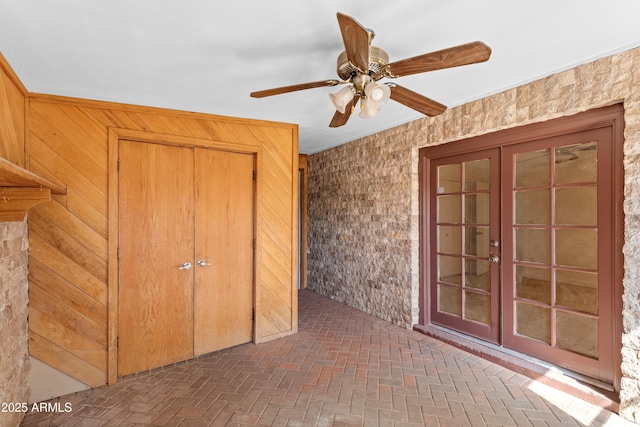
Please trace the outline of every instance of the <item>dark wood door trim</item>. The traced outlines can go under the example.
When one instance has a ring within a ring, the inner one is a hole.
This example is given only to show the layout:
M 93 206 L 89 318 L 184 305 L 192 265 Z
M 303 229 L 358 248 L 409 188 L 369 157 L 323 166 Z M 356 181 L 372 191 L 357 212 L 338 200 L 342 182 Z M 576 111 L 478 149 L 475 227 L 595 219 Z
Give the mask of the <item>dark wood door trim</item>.
M 613 132 L 623 140 L 624 122 L 624 109 L 622 103 L 610 106 L 592 110 L 574 115 L 558 118 L 543 122 L 530 124 L 508 129 L 434 146 L 424 147 L 419 150 L 420 161 L 424 158 L 430 159 L 459 154 L 497 147 L 501 147 L 582 131 L 607 127 L 611 127 Z

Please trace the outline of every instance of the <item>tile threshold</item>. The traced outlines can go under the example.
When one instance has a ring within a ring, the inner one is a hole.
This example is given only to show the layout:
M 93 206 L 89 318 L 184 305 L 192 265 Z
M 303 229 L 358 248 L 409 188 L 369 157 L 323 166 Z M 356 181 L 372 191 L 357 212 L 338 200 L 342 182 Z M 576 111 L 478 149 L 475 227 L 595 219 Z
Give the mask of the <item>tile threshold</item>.
M 546 385 L 574 396 L 592 404 L 615 413 L 619 413 L 619 399 L 617 393 L 606 389 L 609 385 L 587 377 L 583 377 L 578 374 L 569 373 L 548 363 L 503 348 L 435 325 L 414 325 L 413 330 L 441 341 L 530 378 Z

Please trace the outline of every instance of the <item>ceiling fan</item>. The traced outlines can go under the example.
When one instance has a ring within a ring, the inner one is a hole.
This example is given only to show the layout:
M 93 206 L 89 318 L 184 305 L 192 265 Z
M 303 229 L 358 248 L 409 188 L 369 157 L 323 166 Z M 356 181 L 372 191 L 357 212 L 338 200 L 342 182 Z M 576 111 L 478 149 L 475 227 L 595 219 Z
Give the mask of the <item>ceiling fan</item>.
M 251 97 L 259 98 L 313 88 L 334 86 L 342 84 L 348 85 L 330 96 L 331 101 L 337 110 L 330 123 L 330 127 L 344 126 L 355 109 L 356 104 L 360 101 L 360 117 L 366 118 L 374 116 L 388 99 L 392 99 L 428 116 L 435 116 L 445 111 L 447 107 L 433 100 L 394 83 L 379 84 L 378 81 L 384 78 L 393 78 L 487 61 L 492 50 L 482 42 L 477 41 L 389 63 L 388 54 L 383 50 L 370 44 L 375 35 L 373 31 L 364 27 L 351 17 L 341 13 L 337 13 L 338 22 L 346 50 L 337 57 L 337 74 L 342 80 L 333 79 L 299 84 L 252 92 Z

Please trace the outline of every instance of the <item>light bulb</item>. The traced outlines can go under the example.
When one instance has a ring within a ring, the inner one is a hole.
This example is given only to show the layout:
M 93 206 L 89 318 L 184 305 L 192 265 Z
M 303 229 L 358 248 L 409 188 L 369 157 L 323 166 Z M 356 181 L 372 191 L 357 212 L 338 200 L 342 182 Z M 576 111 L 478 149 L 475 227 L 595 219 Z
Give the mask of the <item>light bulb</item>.
M 384 95 L 384 91 L 378 86 L 379 87 L 375 87 L 369 94 L 369 96 L 372 100 L 376 101 L 379 101 L 383 99 Z

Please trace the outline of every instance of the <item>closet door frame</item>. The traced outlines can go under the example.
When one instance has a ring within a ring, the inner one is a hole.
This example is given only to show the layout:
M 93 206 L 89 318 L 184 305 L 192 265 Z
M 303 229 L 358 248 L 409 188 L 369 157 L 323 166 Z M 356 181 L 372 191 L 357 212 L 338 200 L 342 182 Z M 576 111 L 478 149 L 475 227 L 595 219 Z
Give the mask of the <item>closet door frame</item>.
M 119 266 L 118 251 L 119 231 L 118 211 L 119 213 L 118 198 L 119 179 L 118 172 L 118 157 L 120 140 L 124 140 L 169 145 L 190 148 L 206 148 L 254 155 L 256 175 L 262 170 L 263 148 L 236 143 L 208 140 L 117 128 L 109 128 L 108 167 L 109 184 L 108 229 L 108 327 L 107 379 L 109 385 L 116 384 L 118 379 L 118 293 L 119 281 L 118 276 Z M 256 179 L 255 186 L 255 199 L 253 216 L 254 220 L 254 230 L 258 230 L 260 226 L 261 201 L 257 195 L 261 193 L 262 180 Z M 257 270 L 260 264 L 259 254 L 256 250 L 254 258 L 254 278 L 258 277 Z M 253 304 L 257 311 L 256 301 L 259 301 L 259 287 L 254 282 Z M 254 321 L 253 338 L 254 343 L 260 328 L 257 314 Z M 260 233 L 255 233 L 256 247 L 260 246 Z

